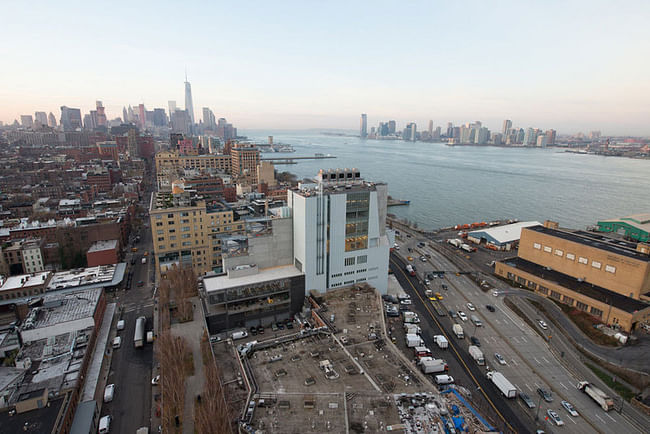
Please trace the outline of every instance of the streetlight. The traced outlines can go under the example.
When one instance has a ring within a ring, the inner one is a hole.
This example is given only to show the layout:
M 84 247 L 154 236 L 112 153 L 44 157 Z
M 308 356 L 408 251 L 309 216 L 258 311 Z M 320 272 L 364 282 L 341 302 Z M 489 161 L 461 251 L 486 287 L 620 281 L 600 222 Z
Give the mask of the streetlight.
M 541 405 L 542 397 L 540 396 L 537 408 L 536 416 L 535 417 L 535 418 L 536 423 L 539 419 L 539 411 L 541 407 Z

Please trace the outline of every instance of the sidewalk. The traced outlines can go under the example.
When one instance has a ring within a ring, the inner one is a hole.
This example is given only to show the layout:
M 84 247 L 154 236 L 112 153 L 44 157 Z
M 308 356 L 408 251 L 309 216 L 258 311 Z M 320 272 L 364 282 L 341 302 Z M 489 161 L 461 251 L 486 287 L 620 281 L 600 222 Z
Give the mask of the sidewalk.
M 199 297 L 193 297 L 189 300 L 194 304 L 194 319 L 190 322 L 173 324 L 171 328 L 172 335 L 184 338 L 193 355 L 194 375 L 187 377 L 185 383 L 185 402 L 183 418 L 183 433 L 188 434 L 194 434 L 194 406 L 197 396 L 202 393 L 205 385 L 205 375 L 200 344 L 204 329 L 204 322 L 202 316 L 202 311 Z
M 96 399 L 100 408 L 103 401 L 103 390 L 110 367 L 113 352 L 111 347 L 106 345 L 112 336 L 111 329 L 116 308 L 116 303 L 108 303 L 106 307 L 100 329 L 99 329 L 91 362 L 86 374 L 86 378 L 80 402 Z M 111 351 L 107 354 L 107 348 Z M 101 391 L 97 396 L 97 390 Z

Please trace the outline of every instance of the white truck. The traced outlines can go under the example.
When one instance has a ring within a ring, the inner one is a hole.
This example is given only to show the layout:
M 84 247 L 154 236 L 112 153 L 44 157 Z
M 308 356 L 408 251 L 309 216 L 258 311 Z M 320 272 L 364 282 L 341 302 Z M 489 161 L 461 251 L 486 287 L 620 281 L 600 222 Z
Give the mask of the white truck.
M 141 260 L 142 265 L 143 264 L 146 264 L 147 260 L 146 256 L 145 258 L 144 256 Z
M 235 340 L 242 339 L 248 336 L 248 333 L 245 331 L 235 331 L 231 336 L 232 340 Z
M 476 251 L 476 248 L 470 246 L 470 245 L 463 243 L 460 247 L 461 249 L 467 252 L 472 252 Z
M 470 346 L 469 347 L 469 353 L 472 358 L 476 361 L 478 365 L 485 365 L 485 361 L 484 356 L 482 352 L 477 346 L 472 345 Z
M 404 323 L 407 323 L 418 324 L 420 321 L 418 316 L 417 313 L 412 312 L 408 311 L 404 311 L 406 312 L 403 312 Z
M 421 333 L 421 329 L 417 324 L 409 323 L 405 323 L 404 326 L 404 331 L 408 334 L 419 334 Z
M 426 374 L 447 372 L 448 366 L 444 360 L 440 359 L 435 359 L 431 357 L 425 357 L 421 358 L 419 363 L 421 368 L 422 372 Z
M 614 402 L 612 398 L 608 396 L 605 392 L 586 381 L 582 381 L 578 383 L 577 388 L 581 390 L 591 397 L 594 401 L 598 403 L 603 410 L 608 411 L 614 408 Z
M 407 334 L 406 337 L 406 341 L 407 347 L 412 348 L 416 347 L 421 346 L 423 345 L 423 341 L 421 337 L 419 335 L 415 334 Z
M 459 324 L 455 323 L 453 326 L 453 331 L 457 338 L 459 339 L 463 339 L 464 337 L 464 332 L 462 326 Z
M 439 347 L 439 348 L 444 349 L 448 348 L 449 344 L 447 339 L 442 335 L 435 335 L 434 338 L 434 340 Z
M 504 375 L 496 371 L 490 371 L 486 373 L 487 378 L 491 380 L 503 394 L 507 398 L 515 398 L 517 394 L 517 390 L 507 379 Z

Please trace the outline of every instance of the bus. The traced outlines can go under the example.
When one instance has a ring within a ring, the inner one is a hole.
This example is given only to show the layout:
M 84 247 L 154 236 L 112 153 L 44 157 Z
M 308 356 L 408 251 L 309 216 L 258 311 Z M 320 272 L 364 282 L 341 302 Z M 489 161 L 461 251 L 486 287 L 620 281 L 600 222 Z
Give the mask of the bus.
M 135 348 L 143 347 L 144 343 L 145 336 L 145 332 L 146 318 L 142 316 L 136 319 L 134 342 Z

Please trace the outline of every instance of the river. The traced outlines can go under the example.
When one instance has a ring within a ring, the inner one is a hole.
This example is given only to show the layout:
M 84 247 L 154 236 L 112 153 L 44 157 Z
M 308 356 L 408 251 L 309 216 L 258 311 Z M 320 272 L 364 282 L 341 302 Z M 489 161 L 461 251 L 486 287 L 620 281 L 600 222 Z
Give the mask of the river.
M 563 228 L 584 228 L 603 219 L 650 212 L 650 161 L 646 160 L 567 153 L 562 149 L 550 148 L 508 148 L 479 146 L 475 147 L 451 147 L 441 143 L 364 140 L 353 137 L 330 136 L 308 131 L 271 131 L 250 130 L 239 132 L 253 140 L 266 142 L 268 134 L 274 135 L 274 143 L 292 144 L 297 152 L 289 154 L 263 153 L 262 157 L 299 156 L 312 156 L 316 153 L 336 155 L 337 159 L 305 160 L 293 165 L 277 165 L 276 170 L 293 172 L 301 178 L 315 176 L 320 168 L 358 168 L 365 180 L 388 183 L 390 193 L 394 198 L 411 200 L 410 206 L 389 207 L 389 212 L 418 223 L 420 227 L 434 229 L 461 223 L 509 218 L 543 221 L 547 219 L 558 221 Z

